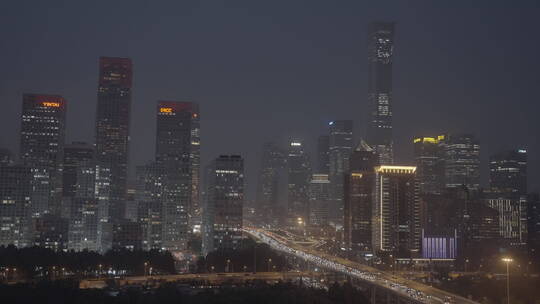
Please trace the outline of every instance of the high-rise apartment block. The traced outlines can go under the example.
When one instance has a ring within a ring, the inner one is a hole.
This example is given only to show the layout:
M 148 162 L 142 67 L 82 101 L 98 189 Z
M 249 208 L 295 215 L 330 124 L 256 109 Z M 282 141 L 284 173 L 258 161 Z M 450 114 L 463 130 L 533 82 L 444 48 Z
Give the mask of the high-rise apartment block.
M 417 255 L 421 247 L 420 244 L 421 233 L 420 224 L 420 209 L 418 192 L 418 188 L 415 175 L 416 167 L 410 166 L 393 166 L 384 165 L 375 168 L 375 198 L 372 211 L 372 247 L 374 252 L 393 252 L 400 256 L 404 257 Z

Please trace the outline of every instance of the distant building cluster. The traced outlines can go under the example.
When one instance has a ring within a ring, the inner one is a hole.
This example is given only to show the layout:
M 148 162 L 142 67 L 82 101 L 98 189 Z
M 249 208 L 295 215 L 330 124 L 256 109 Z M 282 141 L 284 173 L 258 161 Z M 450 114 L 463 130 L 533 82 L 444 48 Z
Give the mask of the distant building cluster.
M 292 230 L 339 243 L 340 250 L 351 258 L 437 259 L 461 261 L 480 261 L 486 252 L 508 251 L 525 252 L 540 259 L 540 198 L 527 192 L 527 150 L 519 148 L 497 153 L 489 157 L 489 187 L 481 187 L 480 141 L 472 134 L 446 132 L 439 134 L 424 134 L 410 139 L 410 146 L 414 151 L 414 164 L 395 162 L 393 130 L 393 95 L 394 23 L 376 22 L 369 25 L 368 34 L 368 91 L 369 115 L 364 134 L 354 134 L 353 120 L 333 120 L 328 123 L 326 134 L 316 137 L 316 157 L 310 158 L 305 138 L 292 138 L 284 145 L 269 141 L 263 145 L 254 204 L 246 204 L 245 191 L 244 158 L 239 155 L 220 155 L 201 170 L 201 129 L 199 104 L 190 101 L 158 100 L 155 109 L 155 157 L 151 162 L 135 166 L 134 180 L 128 177 L 129 164 L 133 66 L 129 58 L 100 57 L 95 124 L 95 143 L 65 142 L 68 101 L 59 95 L 23 94 L 20 135 L 20 151 L 18 159 L 7 149 L 0 149 L 0 245 L 40 246 L 58 250 L 90 250 L 104 252 L 112 249 L 188 251 L 194 235 L 200 235 L 203 254 L 219 249 L 234 249 L 241 246 L 244 224 Z
M 366 134 L 355 136 L 366 140 L 353 140 L 353 120 L 335 120 L 328 123 L 328 133 L 318 137 L 316 141 L 316 158 L 309 158 L 304 139 L 292 139 L 285 148 L 271 141 L 264 144 L 257 193 L 256 220 L 265 225 L 297 230 L 308 234 L 338 241 L 350 258 L 379 257 L 409 258 L 466 261 L 481 260 L 486 253 L 509 252 L 527 253 L 535 257 L 540 257 L 540 220 L 538 195 L 527 193 L 527 151 L 521 148 L 497 153 L 489 158 L 489 188 L 481 187 L 480 141 L 472 134 L 446 132 L 439 134 L 418 136 L 411 139 L 411 147 L 414 151 L 414 164 L 395 164 L 392 128 L 392 66 L 394 50 L 394 23 L 374 22 L 368 27 L 368 101 L 370 108 Z
M 191 233 L 201 225 L 200 178 L 200 113 L 197 103 L 178 101 L 157 101 L 155 115 L 157 124 L 155 160 L 150 163 L 136 167 L 135 179 L 132 183 L 128 177 L 130 141 L 130 115 L 132 95 L 132 63 L 130 59 L 103 57 L 99 59 L 95 143 L 75 142 L 65 143 L 66 120 L 68 103 L 61 95 L 24 94 L 22 100 L 20 143 L 20 156 L 18 160 L 7 150 L 0 150 L 0 245 L 12 244 L 19 247 L 40 246 L 58 250 L 89 250 L 103 252 L 112 249 L 146 250 L 155 249 L 175 251 L 186 251 Z

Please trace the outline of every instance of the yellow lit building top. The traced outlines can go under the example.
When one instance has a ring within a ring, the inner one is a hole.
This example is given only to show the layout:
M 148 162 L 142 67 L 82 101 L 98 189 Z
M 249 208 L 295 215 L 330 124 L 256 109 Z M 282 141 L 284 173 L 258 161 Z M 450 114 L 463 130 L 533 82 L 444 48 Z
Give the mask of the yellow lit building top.
M 381 166 L 375 167 L 375 171 L 378 173 L 384 173 L 403 174 L 414 174 L 416 171 L 416 166 L 398 166 L 388 165 L 385 165 Z
M 419 142 L 426 143 L 430 143 L 437 144 L 441 141 L 445 139 L 445 137 L 444 135 L 440 135 L 436 137 L 418 137 L 413 139 L 413 143 L 417 143 Z

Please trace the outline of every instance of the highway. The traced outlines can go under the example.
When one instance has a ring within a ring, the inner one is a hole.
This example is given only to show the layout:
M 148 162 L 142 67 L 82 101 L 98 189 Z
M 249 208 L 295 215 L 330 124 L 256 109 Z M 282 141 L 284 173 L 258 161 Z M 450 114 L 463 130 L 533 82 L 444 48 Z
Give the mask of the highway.
M 143 285 L 148 283 L 159 282 L 180 282 L 205 281 L 214 284 L 221 284 L 226 282 L 241 283 L 246 281 L 259 280 L 270 282 L 286 281 L 297 278 L 302 278 L 311 277 L 313 274 L 302 272 L 259 272 L 255 273 L 247 272 L 238 272 L 236 273 L 208 273 L 188 274 L 166 275 L 133 276 L 117 278 L 114 279 L 119 286 L 130 284 L 139 284 Z M 94 288 L 104 288 L 107 286 L 106 282 L 106 278 L 97 278 L 93 279 L 81 280 L 79 286 L 81 289 Z
M 396 293 L 420 303 L 439 304 L 463 303 L 468 304 L 477 304 L 479 303 L 445 291 L 414 281 L 391 274 L 366 265 L 330 255 L 313 249 L 301 246 L 279 235 L 263 229 L 247 227 L 244 231 L 255 238 L 277 250 L 296 256 L 315 264 L 322 268 L 339 272 L 366 281 L 379 287 L 392 290 Z

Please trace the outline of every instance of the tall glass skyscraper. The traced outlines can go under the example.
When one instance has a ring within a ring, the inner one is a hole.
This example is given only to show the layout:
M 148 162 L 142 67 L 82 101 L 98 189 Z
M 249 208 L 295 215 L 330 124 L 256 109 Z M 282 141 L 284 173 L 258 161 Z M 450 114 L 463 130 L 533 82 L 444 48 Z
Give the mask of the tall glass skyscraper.
M 301 218 L 301 222 L 305 223 L 308 216 L 309 190 L 309 184 L 311 177 L 311 170 L 309 158 L 305 150 L 301 141 L 297 140 L 292 140 L 289 145 L 289 150 L 287 162 L 288 166 L 288 206 L 287 223 L 296 225 L 298 218 Z
M 380 164 L 393 164 L 393 158 L 392 117 L 392 72 L 394 37 L 394 23 L 390 22 L 374 22 L 369 24 L 368 33 L 368 102 L 370 106 L 370 113 L 368 129 L 368 142 L 375 150 L 379 156 Z
M 283 212 L 281 212 L 283 206 L 279 204 L 279 199 L 283 196 L 281 192 L 287 193 L 279 186 L 286 183 L 287 177 L 285 173 L 287 157 L 285 152 L 272 142 L 268 142 L 263 145 L 261 168 L 258 180 L 257 199 L 258 207 L 258 211 L 264 221 L 268 223 L 275 223 Z
M 157 121 L 156 164 L 164 169 L 165 176 L 163 192 L 163 219 L 163 248 L 170 250 L 184 250 L 187 246 L 190 224 L 195 217 L 200 219 L 199 198 L 200 145 L 200 128 L 198 104 L 193 102 L 159 101 L 157 107 Z
M 221 155 L 212 162 L 208 169 L 208 198 L 206 205 L 203 226 L 203 254 L 218 249 L 237 249 L 241 245 L 244 196 L 244 161 L 242 157 L 238 155 Z
M 527 151 L 524 149 L 519 149 L 515 150 L 511 150 L 498 153 L 491 156 L 489 165 L 490 173 L 490 188 L 492 192 L 515 196 L 527 195 Z
M 341 225 L 343 221 L 344 174 L 349 171 L 349 160 L 353 144 L 353 122 L 350 120 L 337 120 L 329 123 L 329 168 L 330 190 L 330 198 L 332 202 L 330 206 L 330 217 L 332 221 Z
M 59 215 L 62 189 L 62 168 L 65 132 L 66 102 L 64 98 L 58 95 L 24 94 L 23 98 L 21 124 L 20 154 L 21 162 L 31 168 L 33 175 L 32 200 L 32 217 L 39 217 L 45 214 L 52 214 Z
M 107 174 L 111 181 L 102 190 L 108 192 L 108 211 L 103 217 L 107 220 L 121 220 L 123 213 L 123 205 L 126 197 L 128 164 L 130 115 L 132 92 L 132 60 L 127 58 L 100 57 L 99 62 L 99 73 L 97 99 L 96 124 L 96 158 L 99 170 L 98 174 L 104 178 Z
M 480 185 L 480 146 L 479 142 L 474 135 L 468 134 L 448 134 L 443 141 L 439 142 L 444 150 L 444 158 L 445 184 L 446 188 L 455 188 L 464 185 L 471 190 L 478 190 Z

